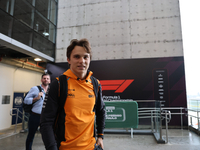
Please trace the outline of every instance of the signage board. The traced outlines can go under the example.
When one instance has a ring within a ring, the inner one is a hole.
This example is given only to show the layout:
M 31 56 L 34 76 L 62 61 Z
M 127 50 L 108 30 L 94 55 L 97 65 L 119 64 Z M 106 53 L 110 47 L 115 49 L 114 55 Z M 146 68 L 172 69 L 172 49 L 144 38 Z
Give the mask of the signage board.
M 137 102 L 133 101 L 105 101 L 106 118 L 105 123 L 105 128 L 137 128 L 138 126 L 138 107 Z

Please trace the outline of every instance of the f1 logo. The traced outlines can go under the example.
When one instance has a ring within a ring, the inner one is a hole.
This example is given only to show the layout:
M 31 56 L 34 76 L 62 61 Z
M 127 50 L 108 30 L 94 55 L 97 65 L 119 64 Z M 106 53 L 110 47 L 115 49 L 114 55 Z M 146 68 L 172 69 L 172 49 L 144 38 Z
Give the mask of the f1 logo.
M 115 93 L 122 93 L 134 80 L 135 79 L 130 79 L 128 80 L 101 80 L 100 82 L 102 87 L 102 91 L 105 90 L 115 90 Z

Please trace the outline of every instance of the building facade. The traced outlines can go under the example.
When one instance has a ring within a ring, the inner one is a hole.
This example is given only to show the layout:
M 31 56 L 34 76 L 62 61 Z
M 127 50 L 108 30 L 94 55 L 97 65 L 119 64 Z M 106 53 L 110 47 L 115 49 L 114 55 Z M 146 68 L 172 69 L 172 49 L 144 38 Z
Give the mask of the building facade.
M 71 39 L 87 38 L 91 42 L 92 50 L 93 60 L 103 60 L 124 59 L 147 58 L 178 56 L 183 56 L 182 39 L 179 4 L 179 0 L 81 0 L 83 1 L 75 0 L 59 0 L 58 7 L 57 43 L 56 46 L 56 62 L 66 62 L 66 49 Z
M 10 126 L 11 118 L 9 112 L 12 107 L 14 99 L 13 95 L 17 92 L 27 92 L 31 87 L 40 83 L 40 75 L 46 67 L 46 63 L 66 64 L 67 60 L 66 53 L 66 49 L 72 39 L 77 39 L 86 38 L 90 41 L 92 49 L 92 58 L 91 67 L 96 75 L 100 80 L 108 80 L 106 73 L 112 73 L 110 80 L 114 79 L 129 78 L 134 80 L 130 87 L 138 93 L 137 97 L 130 95 L 131 99 L 137 99 L 142 96 L 147 99 L 155 98 L 153 83 L 152 72 L 149 68 L 154 69 L 154 68 L 168 71 L 166 79 L 169 79 L 168 96 L 175 103 L 171 104 L 167 99 L 167 105 L 175 105 L 180 103 L 182 97 L 185 105 L 185 86 L 182 37 L 179 4 L 179 0 L 83 0 L 0 0 L 0 53 L 1 57 L 0 70 L 0 99 L 5 96 L 10 97 L 10 104 L 0 104 L 1 114 L 7 115 L 0 115 L 0 121 L 7 120 L 0 124 L 0 130 Z M 121 67 L 129 76 L 117 75 L 115 71 Z M 38 64 L 31 60 L 36 57 L 42 58 L 44 66 L 42 66 L 42 62 Z M 121 97 L 122 100 L 128 98 L 114 93 L 114 96 Z M 140 88 L 134 85 L 136 81 L 140 81 Z M 176 77 L 176 73 L 181 70 L 180 76 Z M 111 93 L 103 92 L 105 97 Z M 132 65 L 126 65 L 128 60 Z M 184 85 L 181 90 L 178 85 Z M 98 66 L 102 69 L 95 70 Z M 132 73 L 129 71 L 137 72 L 137 74 Z M 141 73 L 145 82 L 141 78 Z M 161 98 L 158 92 L 158 98 Z M 112 66 L 117 64 L 119 66 Z M 105 70 L 109 71 L 104 73 Z
M 41 84 L 41 74 L 44 73 L 45 67 L 46 62 L 54 62 L 56 42 L 57 14 L 57 7 L 58 3 L 57 0 L 0 0 L 0 67 L 0 113 L 1 111 L 0 120 L 0 129 L 10 128 L 12 122 L 12 118 L 10 115 L 10 111 L 15 104 L 16 100 L 18 100 L 18 104 L 21 103 L 21 99 L 14 99 L 14 95 L 17 93 L 22 93 L 29 91 L 32 86 L 39 85 Z M 35 57 L 42 59 L 40 63 L 33 60 Z
M 50 61 L 54 60 L 55 54 L 56 29 L 57 21 L 57 0 L 0 0 L 0 14 L 1 18 L 0 25 L 0 46 L 12 49 L 24 53 L 28 55 L 37 55 L 45 59 Z

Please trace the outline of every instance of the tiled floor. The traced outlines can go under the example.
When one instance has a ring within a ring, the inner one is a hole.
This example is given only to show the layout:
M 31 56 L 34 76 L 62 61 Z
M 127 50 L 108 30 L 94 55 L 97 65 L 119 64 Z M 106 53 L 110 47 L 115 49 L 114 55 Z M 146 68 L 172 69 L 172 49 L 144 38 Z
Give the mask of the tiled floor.
M 188 130 L 174 129 L 170 129 L 168 134 L 169 136 L 169 142 L 166 144 L 157 144 L 157 143 L 153 135 L 143 134 L 134 134 L 133 138 L 128 134 L 105 134 L 104 145 L 104 149 L 107 150 L 200 150 L 200 136 Z M 17 133 L 14 133 L 14 127 L 11 128 L 6 130 L 0 130 L 0 150 L 25 150 L 25 142 L 27 134 L 28 133 L 19 133 L 21 127 L 17 128 Z M 45 150 L 41 137 L 40 133 L 38 131 L 37 133 L 34 140 L 33 146 L 33 150 Z M 165 137 L 165 131 L 163 131 L 163 137 Z

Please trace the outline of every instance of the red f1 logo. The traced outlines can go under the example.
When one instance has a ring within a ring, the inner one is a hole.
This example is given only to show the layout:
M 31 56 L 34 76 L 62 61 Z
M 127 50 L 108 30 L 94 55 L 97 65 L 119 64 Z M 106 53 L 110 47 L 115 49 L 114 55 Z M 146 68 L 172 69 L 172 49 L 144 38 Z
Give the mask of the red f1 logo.
M 105 90 L 115 90 L 115 93 L 122 93 L 134 80 L 135 79 L 130 79 L 128 80 L 101 80 L 100 82 L 102 87 L 102 91 Z

